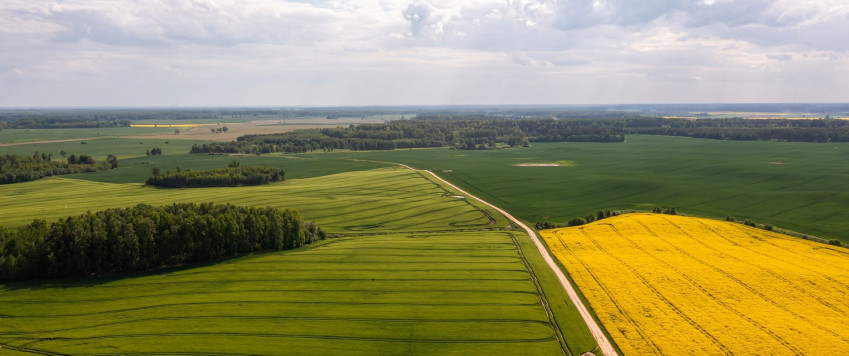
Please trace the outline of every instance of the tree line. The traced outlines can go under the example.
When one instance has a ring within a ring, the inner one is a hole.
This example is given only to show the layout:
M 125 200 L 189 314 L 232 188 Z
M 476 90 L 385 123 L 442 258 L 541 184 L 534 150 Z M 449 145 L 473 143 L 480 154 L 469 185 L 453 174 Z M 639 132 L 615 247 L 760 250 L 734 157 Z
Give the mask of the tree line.
M 52 154 L 40 153 L 36 152 L 31 156 L 23 156 L 12 154 L 0 155 L 0 184 L 9 184 L 37 180 L 42 178 L 51 176 L 110 169 L 118 167 L 118 160 L 116 156 L 110 154 L 105 163 L 97 164 L 93 157 L 84 154 L 78 155 L 72 154 L 66 157 L 64 151 L 62 160 L 54 160 Z
M 45 129 L 68 128 L 97 128 L 120 127 L 129 127 L 132 121 L 126 120 L 116 120 L 112 119 L 98 120 L 94 120 L 86 118 L 74 118 L 35 116 L 20 116 L 5 114 L 0 114 L 0 128 L 19 129 Z
M 805 142 L 849 142 L 849 120 L 823 119 L 752 119 L 730 118 L 678 119 L 652 118 L 637 118 L 625 120 L 627 134 L 633 134 L 681 136 L 722 140 L 747 140 Z
M 381 124 L 363 124 L 344 127 L 299 130 L 278 134 L 240 136 L 235 142 L 219 142 L 193 146 L 191 152 L 216 154 L 233 153 L 249 153 L 256 154 L 276 152 L 300 153 L 318 150 L 331 151 L 339 149 L 352 150 L 390 150 L 407 148 L 448 147 L 459 149 L 493 149 L 503 147 L 527 146 L 534 142 L 588 141 L 597 142 L 622 142 L 621 124 L 592 120 L 521 119 L 515 120 L 494 119 L 486 116 L 426 116 L 410 120 L 393 121 Z
M 226 154 L 234 153 L 259 154 L 276 152 L 302 153 L 320 150 L 390 150 L 408 148 L 443 147 L 470 150 L 493 149 L 508 147 L 527 146 L 535 142 L 623 142 L 625 134 L 663 135 L 726 140 L 761 140 L 803 142 L 849 142 L 849 121 L 828 119 L 768 119 L 760 120 L 736 118 L 681 119 L 655 118 L 624 114 L 605 119 L 549 119 L 533 118 L 501 119 L 479 115 L 442 115 L 422 116 L 415 119 L 393 121 L 381 124 L 364 124 L 342 127 L 300 130 L 279 134 L 241 136 L 234 142 L 218 142 L 192 146 L 191 153 Z
M 39 220 L 12 230 L 0 228 L 0 280 L 17 280 L 31 278 L 51 278 L 71 276 L 85 276 L 145 270 L 151 268 L 200 262 L 254 251 L 291 249 L 327 238 L 327 234 L 313 222 L 305 222 L 296 210 L 265 207 L 248 207 L 225 204 L 204 203 L 200 204 L 186 203 L 157 207 L 141 204 L 128 208 L 111 209 L 64 218 L 52 223 Z
M 593 222 L 622 214 L 627 212 L 625 212 L 606 209 L 604 210 L 598 210 L 595 214 L 591 213 L 583 217 L 576 217 L 569 220 L 565 223 L 560 223 L 548 221 L 539 221 L 534 224 L 535 229 L 539 230 L 578 226 L 584 225 Z
M 154 167 L 153 171 L 154 175 L 146 181 L 146 184 L 156 186 L 171 188 L 200 187 L 213 187 L 244 186 L 268 184 L 274 182 L 282 181 L 286 178 L 284 170 L 278 168 L 264 167 L 242 167 L 237 164 L 231 163 L 230 167 L 225 168 L 195 171 L 190 169 L 171 172 L 161 173 L 159 167 Z

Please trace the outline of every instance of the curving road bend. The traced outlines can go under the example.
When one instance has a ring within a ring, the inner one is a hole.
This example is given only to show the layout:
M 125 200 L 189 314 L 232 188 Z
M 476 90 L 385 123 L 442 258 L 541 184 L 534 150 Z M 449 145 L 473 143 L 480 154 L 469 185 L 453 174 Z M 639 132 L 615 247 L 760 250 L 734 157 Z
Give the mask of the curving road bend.
M 603 354 L 607 356 L 613 356 L 617 355 L 615 350 L 599 326 L 592 317 L 575 290 L 562 271 L 557 265 L 542 242 L 533 230 L 513 216 L 500 208 L 493 205 L 463 190 L 440 177 L 433 172 L 429 170 L 427 172 L 440 181 L 446 184 L 464 195 L 472 198 L 494 209 L 506 217 L 515 224 L 526 231 L 550 268 L 555 274 L 572 302 L 576 307 L 597 343 Z M 410 166 L 402 165 L 407 168 L 412 169 Z

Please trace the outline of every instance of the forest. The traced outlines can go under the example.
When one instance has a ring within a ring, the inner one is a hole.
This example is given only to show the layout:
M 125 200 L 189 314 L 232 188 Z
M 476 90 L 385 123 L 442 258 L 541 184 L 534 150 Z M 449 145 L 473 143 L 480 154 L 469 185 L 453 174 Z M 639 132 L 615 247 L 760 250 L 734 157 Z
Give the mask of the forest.
M 724 140 L 751 140 L 801 142 L 849 142 L 849 121 L 832 119 L 753 119 L 731 118 L 726 119 L 716 118 L 690 120 L 686 119 L 645 118 L 626 119 L 626 133 L 633 134 L 680 136 Z
M 23 156 L 12 154 L 0 155 L 0 184 L 9 184 L 36 180 L 50 176 L 110 169 L 117 168 L 118 162 L 117 157 L 113 155 L 109 155 L 106 162 L 98 165 L 90 155 L 78 155 L 72 154 L 65 157 L 63 150 L 63 156 L 62 160 L 54 160 L 50 154 L 36 152 L 31 156 Z
M 157 207 L 141 204 L 128 208 L 111 209 L 64 218 L 52 223 L 40 219 L 11 231 L 0 227 L 0 280 L 14 280 L 30 278 L 52 278 L 70 276 L 85 276 L 144 270 L 150 268 L 200 262 L 254 251 L 291 249 L 327 238 L 327 234 L 313 223 L 303 221 L 299 212 L 289 209 L 284 210 L 268 207 L 248 207 L 225 204 L 201 203 L 184 203 Z
M 584 120 L 524 119 L 513 120 L 494 119 L 490 116 L 427 116 L 409 120 L 392 121 L 382 124 L 364 124 L 345 127 L 300 130 L 279 134 L 241 136 L 234 142 L 221 142 L 193 146 L 191 153 L 251 153 L 255 154 L 277 152 L 300 153 L 318 150 L 329 151 L 340 149 L 357 151 L 362 150 L 389 150 L 409 148 L 442 147 L 471 150 L 478 149 L 494 149 L 502 147 L 528 146 L 532 142 L 555 142 L 570 141 L 593 142 L 620 142 L 624 140 L 619 123 L 610 121 Z
M 38 115 L 13 115 L 0 113 L 0 129 L 6 128 L 13 129 L 45 129 L 68 128 L 95 128 L 118 127 L 129 127 L 132 122 L 128 120 L 106 119 L 94 119 L 90 117 L 72 118 L 44 116 Z
M 401 120 L 378 124 L 363 124 L 344 127 L 299 130 L 278 134 L 241 136 L 234 142 L 219 142 L 192 146 L 191 153 L 226 154 L 236 153 L 259 154 L 277 152 L 294 153 L 341 150 L 389 150 L 409 148 L 442 147 L 469 150 L 480 150 L 527 146 L 534 142 L 623 142 L 625 134 L 663 135 L 726 140 L 749 140 L 811 142 L 849 142 L 849 121 L 830 119 L 767 119 L 759 120 L 735 118 L 684 119 L 644 117 L 622 114 L 603 119 L 510 119 L 479 115 L 425 116 L 410 120 Z
M 238 161 L 234 161 L 229 167 L 225 168 L 205 170 L 184 170 L 162 174 L 157 166 L 153 170 L 154 176 L 146 180 L 146 184 L 156 186 L 170 188 L 199 187 L 221 187 L 246 186 L 267 184 L 285 180 L 285 171 L 279 168 L 263 167 L 241 167 L 238 163 Z

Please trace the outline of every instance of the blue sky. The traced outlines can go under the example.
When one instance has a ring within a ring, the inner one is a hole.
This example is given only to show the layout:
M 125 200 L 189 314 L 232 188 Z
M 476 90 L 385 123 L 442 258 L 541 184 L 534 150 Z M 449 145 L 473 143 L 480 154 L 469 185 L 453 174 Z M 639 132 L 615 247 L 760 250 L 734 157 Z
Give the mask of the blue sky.
M 849 102 L 849 4 L 845 0 L 739 1 L 717 0 L 412 0 L 397 1 L 133 0 L 68 0 L 64 1 L 4 0 L 0 2 L 0 106 L 267 106 L 519 104 L 707 103 L 711 102 Z

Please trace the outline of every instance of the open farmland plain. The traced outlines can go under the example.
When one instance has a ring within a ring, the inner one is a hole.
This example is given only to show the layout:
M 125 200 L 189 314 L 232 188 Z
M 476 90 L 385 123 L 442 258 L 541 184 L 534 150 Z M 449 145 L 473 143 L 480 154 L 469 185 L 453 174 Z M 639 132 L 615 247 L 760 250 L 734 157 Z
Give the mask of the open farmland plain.
M 0 196 L 14 197 L 0 207 L 0 226 L 12 227 L 28 223 L 35 217 L 49 221 L 75 214 L 142 203 L 158 205 L 180 202 L 209 202 L 297 209 L 307 220 L 314 220 L 331 233 L 362 233 L 367 230 L 384 232 L 393 231 L 440 231 L 502 227 L 506 225 L 504 218 L 474 205 L 465 199 L 459 198 L 418 172 L 394 167 L 374 170 L 344 173 L 304 179 L 297 179 L 269 185 L 242 187 L 168 189 L 156 188 L 137 183 L 127 184 L 111 184 L 59 177 L 52 177 L 33 182 L 0 186 Z
M 510 232 L 476 232 L 472 233 L 431 233 L 344 238 L 293 251 L 248 256 L 207 266 L 120 279 L 19 284 L 8 286 L 0 293 L 0 313 L 3 317 L 0 338 L 3 345 L 60 354 L 151 354 L 175 352 L 181 354 L 366 354 L 563 354 L 555 329 L 540 301 L 541 294 Z
M 844 354 L 849 348 L 849 306 L 845 302 L 849 296 L 849 252 L 845 249 L 803 240 L 738 224 L 698 218 L 651 214 L 628 214 L 577 227 L 542 231 L 541 234 L 587 298 L 613 338 L 625 354 L 760 354 L 783 355 L 805 354 L 832 355 Z
M 391 167 L 295 179 L 263 186 L 224 188 L 159 189 L 136 183 L 108 183 L 55 176 L 32 182 L 0 186 L 0 195 L 8 198 L 0 208 L 0 226 L 12 227 L 27 223 L 35 216 L 49 221 L 87 211 L 145 203 L 156 205 L 178 202 L 210 202 L 294 208 L 329 232 L 343 236 L 296 250 L 247 256 L 200 266 L 189 266 L 123 276 L 0 284 L 0 344 L 5 352 L 12 348 L 44 354 L 319 354 L 578 354 L 596 349 L 596 344 L 582 320 L 526 235 L 504 229 L 508 221 L 496 212 L 468 200 L 417 171 Z
M 803 143 L 752 141 L 727 141 L 673 137 L 628 135 L 624 143 L 534 143 L 533 147 L 501 150 L 400 150 L 383 152 L 333 153 L 338 156 L 401 162 L 420 169 L 431 169 L 447 180 L 529 222 L 548 220 L 563 223 L 575 217 L 582 217 L 601 209 L 650 211 L 654 206 L 673 207 L 688 214 L 724 219 L 728 214 L 742 221 L 746 219 L 829 239 L 837 238 L 849 244 L 849 164 L 849 143 Z

